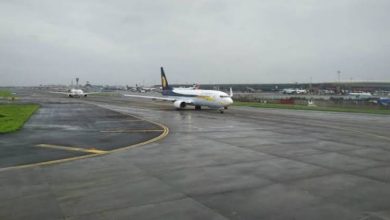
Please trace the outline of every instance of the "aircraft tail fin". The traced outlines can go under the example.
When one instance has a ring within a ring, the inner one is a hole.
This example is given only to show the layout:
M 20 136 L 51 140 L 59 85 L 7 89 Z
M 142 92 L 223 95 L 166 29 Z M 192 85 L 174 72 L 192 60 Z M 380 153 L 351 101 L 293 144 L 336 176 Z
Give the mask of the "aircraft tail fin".
M 233 91 L 231 87 L 230 88 L 230 97 L 233 97 Z
M 163 67 L 161 67 L 161 76 L 162 90 L 171 90 L 171 88 L 168 83 Z

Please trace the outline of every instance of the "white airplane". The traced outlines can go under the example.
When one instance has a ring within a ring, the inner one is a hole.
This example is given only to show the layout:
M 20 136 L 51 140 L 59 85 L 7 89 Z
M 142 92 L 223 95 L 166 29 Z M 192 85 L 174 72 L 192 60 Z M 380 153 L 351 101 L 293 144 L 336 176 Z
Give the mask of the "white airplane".
M 131 87 L 127 86 L 127 90 L 129 90 L 133 92 L 137 92 L 141 93 L 152 92 L 157 90 L 157 88 L 151 87 L 147 87 L 141 86 L 137 84 L 136 85 L 135 87 Z
M 151 92 L 156 90 L 157 89 L 153 87 L 149 87 L 139 86 L 137 83 L 136 85 L 136 91 L 139 92 L 143 93 L 147 92 Z
M 364 98 L 368 98 L 373 96 L 372 95 L 370 92 L 351 92 L 349 93 L 348 94 L 348 95 L 353 96 Z
M 62 94 L 67 95 L 67 96 L 72 98 L 73 97 L 86 97 L 91 94 L 95 94 L 100 92 L 96 92 L 86 93 L 82 90 L 80 89 L 71 89 L 67 92 L 55 92 L 51 91 L 50 93 Z
M 299 94 L 306 94 L 307 92 L 307 90 L 303 89 L 296 89 L 296 93 Z
M 285 89 L 283 89 L 282 92 L 284 94 L 306 94 L 307 92 L 308 91 L 304 89 L 300 89 L 294 88 L 296 89 L 287 88 Z
M 162 93 L 163 97 L 142 96 L 125 94 L 124 96 L 140 98 L 145 98 L 149 99 L 156 100 L 168 101 L 173 102 L 174 107 L 177 109 L 184 109 L 188 105 L 195 106 L 195 110 L 201 110 L 201 107 L 204 106 L 213 109 L 218 109 L 223 114 L 223 109 L 227 109 L 233 102 L 232 98 L 233 94 L 231 87 L 230 90 L 230 95 L 220 91 L 214 90 L 189 89 L 187 88 L 173 88 L 169 86 L 167 79 L 165 75 L 163 67 L 161 67 L 161 71 Z

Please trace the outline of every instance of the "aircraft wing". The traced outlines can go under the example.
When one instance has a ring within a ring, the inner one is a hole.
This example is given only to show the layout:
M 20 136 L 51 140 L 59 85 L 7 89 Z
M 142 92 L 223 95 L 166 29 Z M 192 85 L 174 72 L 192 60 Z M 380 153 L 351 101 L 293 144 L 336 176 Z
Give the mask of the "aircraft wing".
M 59 94 L 63 94 L 68 95 L 71 93 L 67 92 L 58 92 L 50 91 L 50 93 Z
M 123 95 L 127 97 L 142 98 L 154 100 L 168 101 L 173 102 L 177 100 L 176 98 L 170 97 L 163 97 L 147 96 L 133 95 L 127 94 L 125 94 Z
M 87 95 L 96 94 L 103 93 L 101 92 L 89 92 L 87 93 L 83 93 L 83 95 Z

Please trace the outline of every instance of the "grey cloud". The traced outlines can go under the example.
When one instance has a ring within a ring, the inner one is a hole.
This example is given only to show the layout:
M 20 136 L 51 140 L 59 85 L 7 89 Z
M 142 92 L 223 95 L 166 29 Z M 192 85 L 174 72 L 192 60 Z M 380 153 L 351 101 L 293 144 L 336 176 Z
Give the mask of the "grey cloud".
M 284 1 L 280 0 L 248 1 L 219 0 L 213 1 L 143 1 L 139 0 L 129 1 L 53 1 L 47 0 L 17 1 L 0 1 L 0 85 L 33 85 L 55 83 L 68 83 L 74 77 L 79 76 L 83 82 L 87 80 L 97 84 L 133 84 L 143 82 L 147 84 L 159 84 L 159 66 L 164 65 L 170 81 L 180 83 L 249 83 L 288 82 L 308 82 L 311 78 L 315 81 L 336 81 L 336 71 L 341 70 L 343 79 L 370 80 L 390 80 L 389 68 L 390 30 L 389 24 L 390 16 L 387 12 L 390 2 L 385 0 L 368 1 L 356 0 L 323 1 L 315 0 Z

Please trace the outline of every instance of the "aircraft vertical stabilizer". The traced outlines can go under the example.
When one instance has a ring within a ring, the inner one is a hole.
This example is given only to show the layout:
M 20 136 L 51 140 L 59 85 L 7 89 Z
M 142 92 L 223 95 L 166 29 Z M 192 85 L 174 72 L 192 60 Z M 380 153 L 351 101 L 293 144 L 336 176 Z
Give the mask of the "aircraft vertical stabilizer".
M 170 88 L 166 77 L 164 71 L 163 67 L 161 67 L 161 76 L 162 90 L 171 90 L 171 86 Z

